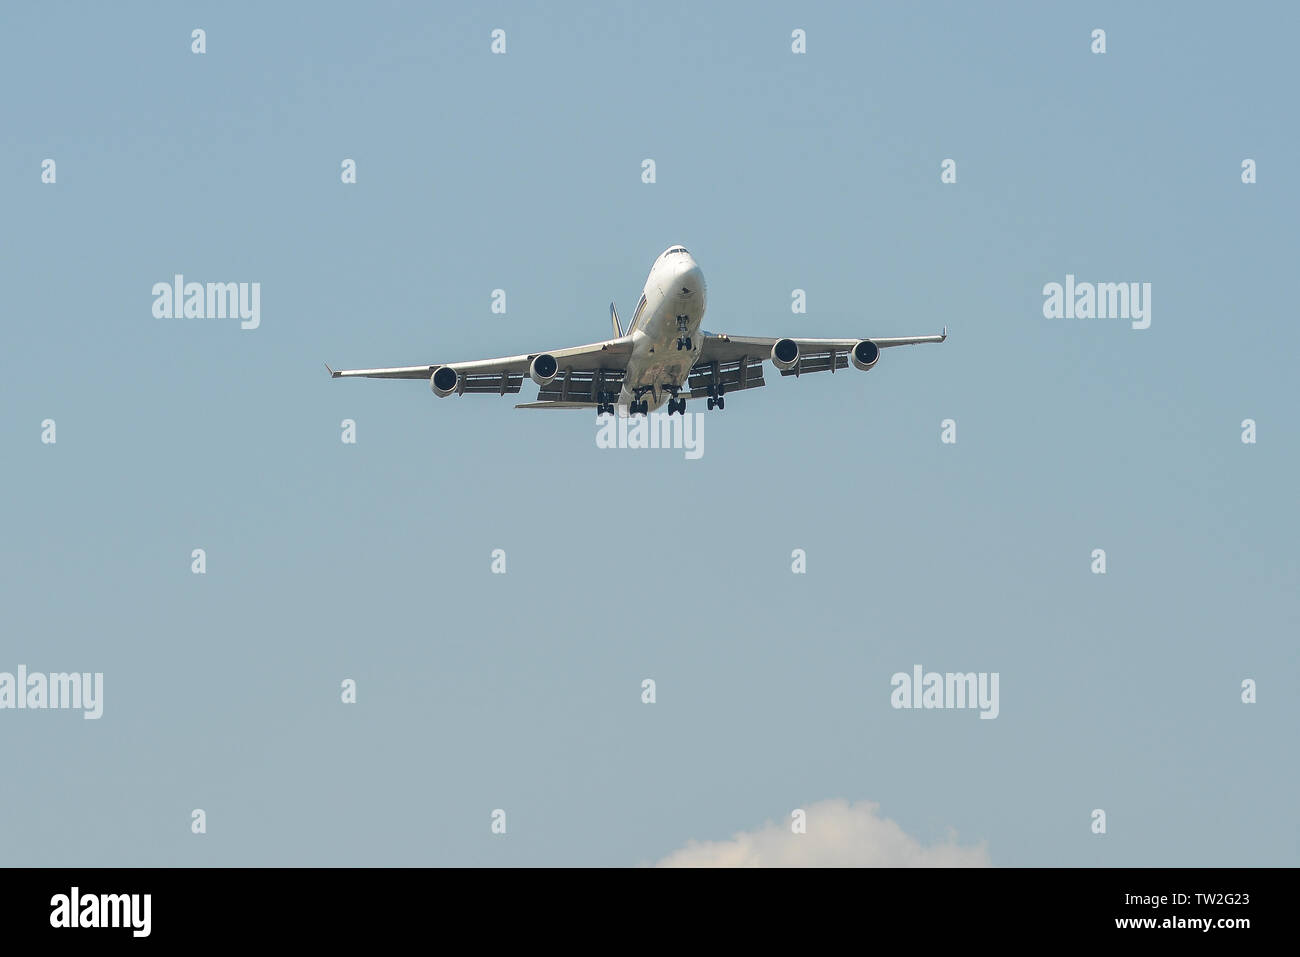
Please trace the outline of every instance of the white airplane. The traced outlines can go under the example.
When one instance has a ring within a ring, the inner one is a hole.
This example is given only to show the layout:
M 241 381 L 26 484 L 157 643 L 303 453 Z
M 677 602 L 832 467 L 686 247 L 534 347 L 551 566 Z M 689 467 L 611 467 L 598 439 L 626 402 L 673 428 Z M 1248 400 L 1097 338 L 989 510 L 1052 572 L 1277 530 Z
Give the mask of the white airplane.
M 381 369 L 329 371 L 333 377 L 427 379 L 437 397 L 470 393 L 519 394 L 525 375 L 539 385 L 538 401 L 521 404 L 515 408 L 594 409 L 599 413 L 646 414 L 667 402 L 668 412 L 685 414 L 687 398 L 708 397 L 708 410 L 725 408 L 726 392 L 764 386 L 763 363 L 769 359 L 784 377 L 854 367 L 865 372 L 876 365 L 882 347 L 943 342 L 947 334 L 915 337 L 829 339 L 742 337 L 700 331 L 706 307 L 706 286 L 700 266 L 683 246 L 671 246 L 655 260 L 627 332 L 623 332 L 614 305 L 610 306 L 614 337 L 606 341 L 554 351 L 484 360 Z

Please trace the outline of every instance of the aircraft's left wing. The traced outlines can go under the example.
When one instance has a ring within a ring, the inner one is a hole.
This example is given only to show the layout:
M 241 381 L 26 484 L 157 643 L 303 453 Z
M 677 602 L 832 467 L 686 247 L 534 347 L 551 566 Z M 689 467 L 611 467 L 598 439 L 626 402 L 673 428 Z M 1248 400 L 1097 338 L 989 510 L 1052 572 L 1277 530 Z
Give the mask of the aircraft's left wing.
M 595 398 L 595 392 L 618 387 L 626 368 L 632 345 L 630 336 L 549 352 L 557 362 L 556 378 L 542 388 L 541 398 L 578 399 Z M 442 367 L 456 371 L 454 393 L 478 393 L 512 394 L 520 392 L 523 381 L 528 376 L 532 360 L 543 352 L 492 359 L 377 369 L 335 370 L 326 366 L 332 377 L 361 377 L 430 380 Z
M 702 340 L 699 360 L 691 371 L 689 381 L 691 397 L 699 397 L 712 394 L 712 389 L 720 385 L 727 391 L 764 386 L 764 363 L 771 360 L 774 346 L 779 342 L 793 342 L 797 349 L 797 357 L 791 367 L 780 370 L 782 376 L 797 376 L 808 373 L 843 369 L 849 367 L 851 351 L 862 341 L 869 341 L 880 349 L 905 345 L 943 342 L 946 338 L 946 327 L 942 334 L 916 337 L 866 337 L 847 339 L 825 339 L 731 336 L 723 334 L 706 334 Z

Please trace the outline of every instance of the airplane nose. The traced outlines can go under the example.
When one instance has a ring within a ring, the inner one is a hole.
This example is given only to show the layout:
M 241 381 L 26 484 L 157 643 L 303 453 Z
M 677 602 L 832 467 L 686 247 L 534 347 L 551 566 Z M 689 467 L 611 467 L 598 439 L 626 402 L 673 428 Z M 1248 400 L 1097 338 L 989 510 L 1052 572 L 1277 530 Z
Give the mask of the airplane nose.
M 701 295 L 704 290 L 704 283 L 702 271 L 692 258 L 682 263 L 677 272 L 675 280 L 675 292 L 679 298 L 687 299 Z

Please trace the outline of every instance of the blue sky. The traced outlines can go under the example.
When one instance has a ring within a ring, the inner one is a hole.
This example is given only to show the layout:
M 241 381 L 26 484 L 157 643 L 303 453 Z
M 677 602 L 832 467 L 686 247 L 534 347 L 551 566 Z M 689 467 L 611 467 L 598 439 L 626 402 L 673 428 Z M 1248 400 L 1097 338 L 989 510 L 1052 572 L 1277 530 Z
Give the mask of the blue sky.
M 104 672 L 104 716 L 0 710 L 0 833 L 0 863 L 105 865 L 368 864 L 632 865 L 657 862 L 691 841 L 721 841 L 825 800 L 871 802 L 919 843 L 983 844 L 993 865 L 1296 865 L 1297 473 L 1295 266 L 1294 7 L 1100 4 L 682 4 L 446 6 L 62 5 L 3 11 L 0 71 L 10 91 L 0 163 L 0 239 L 5 267 L 3 593 L 0 670 Z M 952 334 L 946 344 L 886 351 L 872 373 L 769 380 L 705 419 L 705 453 L 597 449 L 592 415 L 514 411 L 511 397 L 435 398 L 423 382 L 331 381 L 322 368 L 422 364 L 553 349 L 606 337 L 610 298 L 630 317 L 653 257 L 674 242 L 689 247 L 709 279 L 708 329 L 742 334 L 823 336 Z M 262 283 L 261 327 L 153 318 L 151 286 L 173 277 Z M 1000 673 L 1000 716 L 890 708 L 891 674 L 925 669 Z M 1042 287 L 1069 274 L 1095 282 L 1151 282 L 1153 323 L 1044 319 Z M 207 550 L 207 574 L 190 574 L 191 549 Z M 508 834 L 489 832 L 492 809 L 507 810 Z M 190 834 L 191 809 L 207 811 L 208 833 Z M 506 30 L 507 55 L 489 53 L 492 29 Z M 1089 572 L 1093 548 L 1106 549 L 1107 575 Z M 339 702 L 345 677 L 358 681 L 358 703 Z M 1107 53 L 1089 52 L 1092 29 L 1107 30 Z M 807 30 L 807 54 L 791 54 L 792 29 Z M 507 290 L 507 315 L 489 311 L 494 288 Z M 957 161 L 957 184 L 939 183 L 943 159 Z M 794 288 L 807 290 L 807 315 L 790 313 Z M 1258 681 L 1258 703 L 1240 702 L 1243 679 Z M 1258 443 L 1241 443 L 1242 419 L 1258 422 Z M 357 161 L 357 184 L 339 182 L 344 158 Z M 1093 808 L 1109 816 L 1104 837 L 1089 830 Z M 357 422 L 356 445 L 339 441 L 343 418 Z M 807 574 L 791 574 L 793 549 L 807 551 Z M 206 29 L 207 53 L 191 53 L 192 29 Z M 1246 157 L 1258 162 L 1258 183 L 1240 182 Z M 40 443 L 45 418 L 57 421 L 57 444 Z M 507 551 L 507 574 L 490 573 L 495 548 Z

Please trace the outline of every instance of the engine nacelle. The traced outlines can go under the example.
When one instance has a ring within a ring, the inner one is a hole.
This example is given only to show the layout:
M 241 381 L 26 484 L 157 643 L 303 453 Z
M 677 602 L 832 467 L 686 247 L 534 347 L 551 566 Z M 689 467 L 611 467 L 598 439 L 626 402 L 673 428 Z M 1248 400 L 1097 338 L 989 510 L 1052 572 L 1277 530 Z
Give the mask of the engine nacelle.
M 457 391 L 460 384 L 460 377 L 456 370 L 448 366 L 441 366 L 432 373 L 430 381 L 432 391 L 439 397 L 445 397 Z
M 558 363 L 554 356 L 549 354 L 539 354 L 530 363 L 529 372 L 531 379 L 540 386 L 544 386 L 550 383 L 556 376 L 558 372 Z
M 775 367 L 783 372 L 795 366 L 799 358 L 799 349 L 797 344 L 793 339 L 783 338 L 776 341 L 773 345 L 771 353 L 771 359 Z
M 855 368 L 861 371 L 868 371 L 877 363 L 879 356 L 879 347 L 870 340 L 860 340 L 851 351 L 851 361 Z

